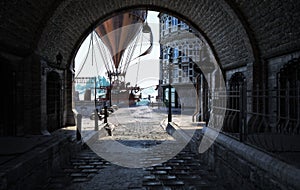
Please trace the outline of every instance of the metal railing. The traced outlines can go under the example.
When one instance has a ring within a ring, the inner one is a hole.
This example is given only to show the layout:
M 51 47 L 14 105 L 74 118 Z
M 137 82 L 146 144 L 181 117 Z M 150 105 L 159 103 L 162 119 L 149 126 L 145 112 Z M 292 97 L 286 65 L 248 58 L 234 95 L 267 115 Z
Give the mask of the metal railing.
M 276 80 L 270 81 L 271 87 L 263 83 L 247 90 L 247 85 L 243 73 L 239 72 L 233 74 L 227 85 L 227 89 L 215 89 L 211 94 L 211 104 L 210 127 L 218 127 L 222 126 L 221 132 L 234 138 L 242 142 L 267 152 L 294 165 L 300 166 L 300 89 L 300 58 L 295 58 L 283 65 L 276 75 Z
M 300 147 L 299 143 L 300 137 L 300 82 L 297 80 L 297 85 L 292 88 L 288 87 L 291 85 L 287 82 L 287 89 L 274 88 L 276 89 L 259 89 L 257 88 L 252 96 L 248 96 L 247 99 L 255 100 L 254 101 L 255 108 L 254 106 L 252 112 L 247 112 L 249 117 L 248 126 L 247 142 L 271 152 L 279 152 L 296 151 L 300 151 Z
M 263 84 L 259 89 L 258 85 L 254 90 L 247 90 L 245 83 L 232 87 L 227 90 L 216 89 L 212 94 L 211 101 L 211 106 L 212 110 L 210 118 L 211 127 L 223 125 L 221 132 L 249 145 L 254 146 L 262 150 L 272 153 L 281 158 L 290 160 L 290 154 L 300 153 L 300 81 L 293 81 L 293 86 L 288 80 L 284 88 L 267 89 Z M 222 114 L 225 110 L 225 118 L 223 118 Z

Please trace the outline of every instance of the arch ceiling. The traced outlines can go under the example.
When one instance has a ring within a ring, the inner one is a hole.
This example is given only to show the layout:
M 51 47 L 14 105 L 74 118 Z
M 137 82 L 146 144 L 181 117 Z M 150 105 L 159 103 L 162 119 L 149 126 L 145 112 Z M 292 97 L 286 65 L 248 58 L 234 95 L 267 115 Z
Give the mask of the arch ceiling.
M 257 56 L 266 57 L 272 56 L 284 51 L 291 51 L 300 48 L 299 27 L 299 17 L 300 1 L 296 0 L 291 0 L 286 3 L 279 0 L 269 0 L 265 1 L 257 0 L 252 1 L 236 0 L 189 0 L 185 1 L 179 0 L 92 0 L 85 1 L 77 0 L 64 0 L 66 1 L 52 0 L 43 1 L 37 0 L 29 0 L 25 1 L 13 0 L 6 0 L 0 2 L 1 12 L 0 19 L 1 23 L 0 30 L 0 42 L 2 51 L 6 51 L 24 56 L 34 52 L 45 58 L 54 61 L 56 54 L 60 51 L 63 55 L 65 60 L 72 61 L 81 43 L 94 26 L 100 22 L 108 18 L 113 14 L 122 10 L 145 7 L 156 10 L 174 14 L 184 19 L 202 32 L 211 45 L 220 64 L 225 68 L 229 68 L 255 62 Z M 276 34 L 281 32 L 280 37 Z M 280 25 L 285 22 L 284 26 Z

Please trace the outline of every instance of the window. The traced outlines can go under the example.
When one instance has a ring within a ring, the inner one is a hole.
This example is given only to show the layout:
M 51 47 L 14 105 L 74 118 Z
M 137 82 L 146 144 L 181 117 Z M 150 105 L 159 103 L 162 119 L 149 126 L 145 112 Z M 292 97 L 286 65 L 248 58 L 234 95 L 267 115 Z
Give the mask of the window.
M 299 125 L 297 128 L 297 124 L 299 123 L 299 114 L 300 109 L 299 104 L 300 82 L 300 58 L 291 60 L 283 66 L 278 74 L 277 79 L 278 90 L 277 94 L 279 95 L 277 98 L 277 121 L 279 121 L 278 127 L 278 131 L 285 133 L 294 134 L 299 133 Z
M 198 44 L 196 45 L 195 46 L 195 50 L 194 54 L 195 56 L 194 60 L 198 62 L 199 60 L 200 62 L 200 48 Z
M 169 48 L 165 48 L 164 51 L 164 59 L 169 59 L 169 53 L 168 55 L 169 51 Z
M 182 67 L 182 75 L 183 77 L 187 77 L 188 75 L 188 68 L 189 67 L 186 66 Z
M 182 62 L 188 62 L 189 61 L 188 56 L 188 49 L 186 45 L 183 47 L 183 52 L 182 57 L 183 55 Z
M 169 22 L 167 20 L 165 23 L 165 29 L 168 29 L 169 27 Z
M 178 78 L 178 70 L 179 69 L 175 68 L 173 70 L 173 78 Z
M 179 54 L 179 52 L 178 48 L 174 48 L 174 59 L 178 58 Z
M 165 22 L 165 33 L 168 34 L 169 32 L 169 22 L 168 18 Z
M 169 59 L 169 57 L 167 53 L 164 54 L 164 59 Z
M 172 26 L 177 26 L 178 24 L 178 19 L 174 17 L 172 17 Z

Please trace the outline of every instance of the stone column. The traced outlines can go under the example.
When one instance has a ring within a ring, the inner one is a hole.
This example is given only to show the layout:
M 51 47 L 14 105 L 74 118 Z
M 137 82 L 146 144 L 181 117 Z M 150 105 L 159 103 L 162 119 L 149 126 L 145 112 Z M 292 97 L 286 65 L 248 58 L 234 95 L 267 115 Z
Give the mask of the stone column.
M 46 135 L 50 135 L 50 134 L 47 129 L 47 109 L 47 89 L 46 91 L 47 85 L 47 79 L 46 81 L 47 75 L 47 64 L 46 62 L 41 60 L 41 129 L 40 127 L 41 134 Z
M 66 69 L 65 74 L 65 110 L 66 114 L 65 115 L 65 125 L 68 126 L 72 126 L 76 125 L 75 119 L 75 115 L 73 112 L 73 82 L 74 74 L 70 69 Z

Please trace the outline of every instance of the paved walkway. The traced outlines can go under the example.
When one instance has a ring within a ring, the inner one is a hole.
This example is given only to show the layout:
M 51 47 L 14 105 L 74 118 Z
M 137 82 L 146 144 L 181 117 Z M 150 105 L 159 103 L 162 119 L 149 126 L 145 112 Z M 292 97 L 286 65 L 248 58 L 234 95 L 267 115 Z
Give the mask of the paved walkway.
M 11 137 L 1 137 L 0 140 L 0 165 L 2 165 L 11 160 L 31 150 L 35 147 L 39 146 L 52 139 L 52 137 L 50 136 L 34 135 L 36 136 Z
M 45 189 L 56 189 L 81 190 L 85 189 L 92 190 L 96 189 L 111 190 L 136 189 L 147 190 L 153 189 L 157 190 L 162 189 L 166 190 L 173 189 L 208 189 L 223 190 L 221 182 L 214 173 L 208 170 L 202 163 L 197 154 L 191 150 L 189 145 L 181 147 L 184 143 L 177 143 L 181 140 L 171 136 L 166 132 L 165 128 L 160 125 L 167 115 L 164 113 L 158 112 L 148 107 L 137 107 L 133 108 L 121 108 L 109 117 L 109 124 L 114 127 L 113 136 L 109 136 L 98 138 L 97 134 L 92 144 L 71 159 L 69 165 L 65 166 L 63 170 L 56 173 Z M 177 124 L 181 121 L 177 115 Z M 175 146 L 179 146 L 178 150 L 173 150 Z M 173 120 L 176 122 L 176 115 Z M 159 147 L 164 144 L 165 146 Z

